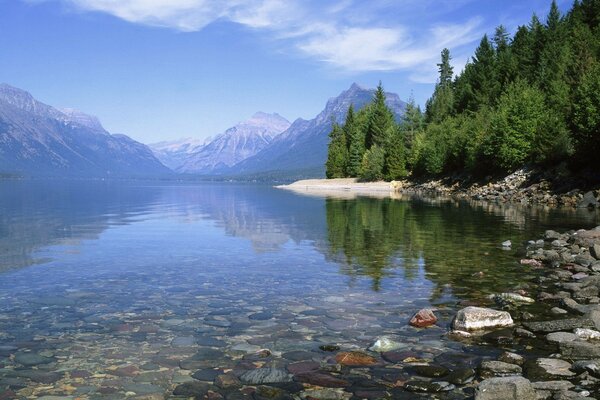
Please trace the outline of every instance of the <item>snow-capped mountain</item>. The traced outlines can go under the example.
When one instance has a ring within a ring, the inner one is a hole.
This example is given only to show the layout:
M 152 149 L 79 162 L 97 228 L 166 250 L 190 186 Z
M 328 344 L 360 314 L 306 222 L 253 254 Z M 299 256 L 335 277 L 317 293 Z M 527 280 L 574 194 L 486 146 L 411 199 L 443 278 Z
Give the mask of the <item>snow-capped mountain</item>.
M 270 114 L 262 112 L 258 112 L 249 119 L 240 123 L 220 134 L 208 143 L 202 146 L 187 157 L 180 167 L 176 168 L 178 172 L 202 174 L 217 174 L 256 154 L 265 148 L 280 134 L 290 126 L 289 121 L 276 113 Z

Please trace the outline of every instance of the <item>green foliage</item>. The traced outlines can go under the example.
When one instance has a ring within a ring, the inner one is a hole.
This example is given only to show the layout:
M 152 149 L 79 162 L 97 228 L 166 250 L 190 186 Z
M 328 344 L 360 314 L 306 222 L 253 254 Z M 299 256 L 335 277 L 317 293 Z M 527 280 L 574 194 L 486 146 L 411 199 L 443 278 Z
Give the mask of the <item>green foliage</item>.
M 532 160 L 533 145 L 547 115 L 543 93 L 522 81 L 517 81 L 509 86 L 507 90 L 501 97 L 491 121 L 490 132 L 483 145 L 483 155 L 494 161 L 494 165 L 504 171 L 508 172 L 517 168 Z
M 392 113 L 385 103 L 386 98 L 381 82 L 377 88 L 374 99 L 371 105 L 370 113 L 366 132 L 365 133 L 365 146 L 368 150 L 372 145 L 384 146 L 388 140 L 394 127 L 394 118 Z
M 376 181 L 384 179 L 383 170 L 385 163 L 385 152 L 381 147 L 374 145 L 364 153 L 362 162 L 361 167 L 359 178 L 364 181 Z
M 600 153 L 600 63 L 596 63 L 583 77 L 581 83 L 577 89 L 575 95 L 575 100 L 573 106 L 572 122 L 573 126 L 576 153 L 579 159 L 578 163 L 597 163 L 597 158 Z
M 452 84 L 453 69 L 450 65 L 451 56 L 449 50 L 445 48 L 441 53 L 441 62 L 438 64 L 439 78 L 435 88 L 433 96 L 427 101 L 426 108 L 426 118 L 428 122 L 439 122 L 452 114 L 454 105 L 454 91 Z
M 454 76 L 450 52 L 444 48 L 438 67 L 439 77 L 432 96 L 426 103 L 424 114 L 411 98 L 398 127 L 385 104 L 385 94 L 380 84 L 372 104 L 354 115 L 344 128 L 347 150 L 345 175 L 371 179 L 396 179 L 409 175 L 433 175 L 466 171 L 477 175 L 510 171 L 528 164 L 551 165 L 568 162 L 570 166 L 579 168 L 591 165 L 600 151 L 600 0 L 576 0 L 570 10 L 563 16 L 554 0 L 550 2 L 549 13 L 542 23 L 534 14 L 527 25 L 520 26 L 512 38 L 503 26 L 497 27 L 491 39 L 484 36 L 471 59 L 460 74 Z
M 403 178 L 407 175 L 406 162 L 406 152 L 404 134 L 400 127 L 396 127 L 391 136 L 389 142 L 386 147 L 384 167 L 385 180 L 395 180 Z
M 343 129 L 334 121 L 332 130 L 330 134 L 330 140 L 328 148 L 328 158 L 326 162 L 326 178 L 342 178 L 346 176 L 346 166 L 348 162 L 348 151 L 346 143 L 346 137 Z

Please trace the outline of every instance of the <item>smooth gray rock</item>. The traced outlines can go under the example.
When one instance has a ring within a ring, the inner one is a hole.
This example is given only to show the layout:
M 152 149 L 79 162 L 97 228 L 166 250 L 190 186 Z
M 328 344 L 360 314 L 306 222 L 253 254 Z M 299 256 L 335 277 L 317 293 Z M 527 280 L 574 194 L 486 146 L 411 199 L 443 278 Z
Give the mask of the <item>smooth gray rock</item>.
M 240 378 L 243 383 L 250 384 L 266 384 L 273 383 L 292 382 L 292 375 L 288 374 L 285 370 L 274 368 L 258 368 L 258 369 L 247 371 L 246 373 L 242 374 Z
M 568 378 L 576 375 L 570 369 L 572 365 L 568 362 L 560 359 L 552 358 L 539 358 L 537 359 L 528 361 L 525 365 L 525 373 L 528 378 L 535 381 L 542 380 L 552 380 Z
M 578 206 L 578 208 L 593 208 L 598 207 L 599 203 L 593 191 L 589 191 L 584 194 L 583 198 L 579 201 Z
M 453 329 L 464 331 L 486 329 L 509 326 L 513 325 L 513 320 L 508 312 L 479 307 L 471 307 L 473 306 L 459 310 L 453 322 Z
M 513 377 L 504 377 L 487 379 L 481 382 L 476 389 L 475 394 L 475 400 L 536 400 L 537 398 L 535 390 L 530 381 L 522 377 L 515 376 Z
M 568 332 L 551 332 L 553 333 L 549 333 L 546 337 L 546 340 L 550 343 L 559 344 L 565 342 L 571 342 L 579 339 L 579 338 L 576 334 Z
M 564 298 L 562 299 L 561 300 L 561 305 L 567 310 L 575 314 L 583 315 L 587 313 L 589 308 L 585 306 L 580 304 L 574 300 L 570 298 Z
M 569 342 L 560 343 L 559 348 L 562 355 L 567 358 L 575 359 L 579 359 L 600 358 L 600 344 L 593 343 L 584 341 L 575 341 Z
M 587 318 L 572 318 L 568 319 L 546 321 L 532 322 L 528 321 L 523 323 L 523 326 L 529 330 L 536 332 L 546 333 L 562 331 L 569 331 L 578 328 L 594 328 L 595 326 L 591 319 Z M 598 316 L 600 323 L 600 312 Z
M 590 247 L 590 255 L 596 259 L 596 260 L 600 260 L 600 244 L 594 244 L 594 245 Z
M 509 352 L 504 352 L 498 357 L 498 361 L 500 361 L 511 364 L 522 366 L 525 360 L 521 355 L 515 353 Z
M 15 361 L 25 366 L 33 366 L 45 364 L 48 364 L 54 361 L 54 358 L 47 357 L 34 353 L 20 352 L 15 354 Z
M 484 379 L 494 377 L 503 377 L 517 375 L 521 375 L 522 369 L 520 366 L 500 361 L 485 361 L 480 364 L 479 372 L 480 376 Z

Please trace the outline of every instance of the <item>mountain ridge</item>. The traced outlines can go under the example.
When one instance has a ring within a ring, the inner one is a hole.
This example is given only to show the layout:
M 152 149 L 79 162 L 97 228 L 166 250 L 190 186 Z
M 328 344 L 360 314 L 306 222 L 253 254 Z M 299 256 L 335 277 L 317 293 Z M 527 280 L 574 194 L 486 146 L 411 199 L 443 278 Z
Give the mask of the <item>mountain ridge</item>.
M 326 171 L 324 166 L 327 156 L 328 135 L 332 127 L 332 118 L 338 123 L 342 123 L 345 119 L 348 109 L 351 104 L 358 110 L 371 102 L 376 89 L 367 89 L 354 82 L 348 89 L 341 92 L 338 96 L 328 99 L 324 109 L 311 120 L 297 118 L 286 131 L 282 133 L 266 148 L 254 156 L 250 157 L 224 172 L 229 176 L 238 176 L 250 175 L 254 178 L 263 174 L 269 174 L 276 171 L 282 175 L 287 171 L 291 175 L 296 175 L 301 171 L 320 171 L 316 174 L 308 177 L 323 177 Z M 403 114 L 407 103 L 401 100 L 397 94 L 386 91 L 386 103 L 394 114 L 395 118 L 399 120 Z
M 124 135 L 112 135 L 104 129 L 97 118 L 75 110 L 65 114 L 58 109 L 37 100 L 27 91 L 2 83 L 0 87 L 0 170 L 4 173 L 41 177 L 86 177 L 90 178 L 111 177 L 133 177 L 166 176 L 173 173 L 158 161 L 147 146 Z

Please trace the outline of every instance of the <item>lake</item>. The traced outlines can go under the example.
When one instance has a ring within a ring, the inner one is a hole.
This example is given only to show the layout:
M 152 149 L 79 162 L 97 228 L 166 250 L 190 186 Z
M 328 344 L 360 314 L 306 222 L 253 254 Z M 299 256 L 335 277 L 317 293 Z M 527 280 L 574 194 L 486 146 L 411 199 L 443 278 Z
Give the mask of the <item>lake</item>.
M 264 185 L 212 183 L 188 184 L 158 182 L 4 181 L 0 185 L 0 399 L 52 396 L 63 398 L 164 398 L 179 386 L 182 396 L 208 393 L 211 399 L 249 397 L 261 380 L 272 385 L 255 390 L 253 398 L 286 398 L 305 389 L 293 376 L 321 369 L 321 373 L 303 382 L 344 388 L 335 393 L 353 393 L 356 398 L 375 398 L 415 374 L 403 365 L 419 359 L 447 366 L 472 365 L 499 352 L 495 347 L 464 344 L 447 338 L 447 328 L 457 310 L 468 304 L 489 304 L 488 295 L 526 286 L 537 271 L 519 264 L 525 241 L 539 238 L 546 229 L 565 230 L 599 226 L 599 213 L 586 210 L 560 210 L 436 199 L 400 198 L 347 198 L 303 196 Z M 366 350 L 376 339 L 387 334 L 404 346 L 369 368 L 340 368 L 333 359 L 339 350 Z M 411 316 L 422 307 L 435 307 L 439 321 L 433 328 L 419 329 L 407 325 Z M 544 314 L 538 303 L 524 308 Z M 513 248 L 506 250 L 500 244 L 511 239 Z M 236 381 L 245 374 L 245 388 Z M 260 367 L 264 374 L 247 374 Z M 471 395 L 467 389 L 454 395 Z

